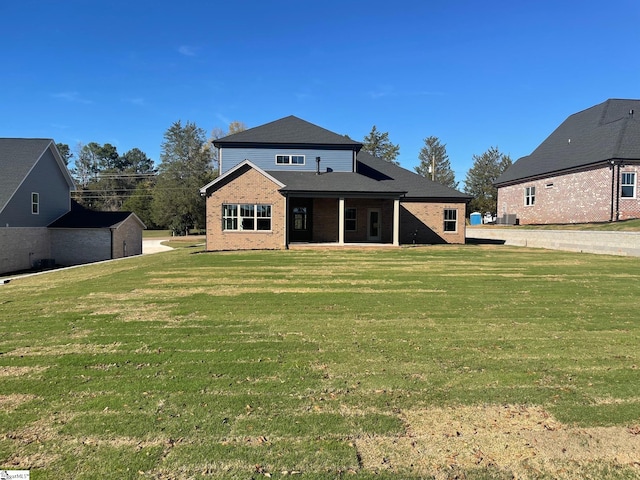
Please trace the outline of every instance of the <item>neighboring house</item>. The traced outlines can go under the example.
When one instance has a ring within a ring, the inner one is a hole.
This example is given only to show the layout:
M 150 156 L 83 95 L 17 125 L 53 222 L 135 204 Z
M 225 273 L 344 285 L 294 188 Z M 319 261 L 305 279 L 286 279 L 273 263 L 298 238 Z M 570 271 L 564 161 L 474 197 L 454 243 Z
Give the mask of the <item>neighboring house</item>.
M 470 197 L 397 166 L 361 151 L 362 144 L 290 115 L 279 120 L 234 134 L 214 141 L 220 164 L 220 176 L 200 190 L 206 198 L 207 220 L 207 250 L 280 249 L 302 243 L 350 244 L 367 243 L 400 245 L 407 244 L 465 243 L 466 205 Z
M 570 116 L 541 144 L 528 156 L 519 159 L 495 181 L 498 191 L 498 223 L 548 224 L 603 222 L 640 218 L 640 196 L 638 192 L 638 177 L 640 173 L 640 100 L 611 99 Z
M 97 252 L 87 249 L 83 252 L 78 248 L 82 237 L 95 227 L 91 215 L 83 217 L 88 222 L 84 232 L 77 223 L 74 235 L 68 235 L 64 243 L 56 240 L 62 237 L 61 230 L 48 228 L 54 222 L 62 220 L 72 210 L 71 191 L 76 187 L 52 139 L 41 139 L 0 138 L 0 273 L 57 265 L 69 265 L 94 261 Z M 135 228 L 124 227 L 132 231 L 125 235 L 118 232 L 114 238 L 119 239 L 118 235 L 127 237 L 128 249 L 126 255 L 121 255 L 118 248 L 112 247 L 112 255 L 103 259 L 141 253 L 141 235 L 142 223 L 137 220 Z M 109 233 L 118 221 L 114 221 L 109 225 L 102 225 L 103 233 Z M 101 251 L 107 244 L 106 238 L 100 245 Z M 99 249 L 95 243 L 92 248 Z M 115 227 L 122 232 L 121 227 Z

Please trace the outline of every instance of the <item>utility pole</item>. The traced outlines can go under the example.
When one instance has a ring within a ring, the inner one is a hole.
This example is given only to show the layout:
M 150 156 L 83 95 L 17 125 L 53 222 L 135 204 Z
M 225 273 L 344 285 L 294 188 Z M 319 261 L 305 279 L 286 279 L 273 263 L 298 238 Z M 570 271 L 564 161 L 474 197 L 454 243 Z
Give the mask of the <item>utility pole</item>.
M 431 180 L 434 181 L 435 181 L 435 155 L 432 155 L 431 172 Z

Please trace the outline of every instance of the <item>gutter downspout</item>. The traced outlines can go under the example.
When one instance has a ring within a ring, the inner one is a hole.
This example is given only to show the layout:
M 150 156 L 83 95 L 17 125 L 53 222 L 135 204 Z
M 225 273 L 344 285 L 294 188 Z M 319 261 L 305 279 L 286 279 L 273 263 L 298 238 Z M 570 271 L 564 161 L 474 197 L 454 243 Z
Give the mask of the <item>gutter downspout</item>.
M 615 161 L 611 159 L 610 164 L 610 169 L 612 173 L 611 178 L 611 194 L 610 215 L 610 222 L 614 222 L 614 213 L 615 191 Z
M 618 165 L 616 179 L 616 204 L 615 221 L 619 221 L 619 215 L 620 193 L 621 170 L 620 170 L 622 161 L 617 163 L 619 164 Z

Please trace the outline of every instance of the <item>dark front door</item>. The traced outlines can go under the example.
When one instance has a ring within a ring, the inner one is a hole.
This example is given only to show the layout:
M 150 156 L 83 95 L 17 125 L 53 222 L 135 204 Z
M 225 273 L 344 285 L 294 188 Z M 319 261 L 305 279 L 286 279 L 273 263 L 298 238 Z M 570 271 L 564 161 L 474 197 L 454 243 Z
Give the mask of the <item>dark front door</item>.
M 310 242 L 312 239 L 312 210 L 313 202 L 309 199 L 294 199 L 296 198 L 290 200 L 290 210 L 289 214 L 290 222 L 290 242 Z

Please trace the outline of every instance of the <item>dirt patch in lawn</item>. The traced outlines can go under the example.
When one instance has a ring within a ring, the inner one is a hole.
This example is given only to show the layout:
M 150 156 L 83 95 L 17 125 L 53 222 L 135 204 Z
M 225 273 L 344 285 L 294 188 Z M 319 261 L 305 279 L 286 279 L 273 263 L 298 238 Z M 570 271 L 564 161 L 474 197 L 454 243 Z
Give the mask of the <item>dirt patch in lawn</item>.
M 596 469 L 606 465 L 613 467 L 625 467 L 640 471 L 640 426 L 580 428 L 567 426 L 556 420 L 541 407 L 507 405 L 503 406 L 461 406 L 408 411 L 401 413 L 406 425 L 406 433 L 398 437 L 374 437 L 360 439 L 355 443 L 363 468 L 374 470 L 406 471 L 448 479 L 451 472 L 480 468 L 485 468 L 509 473 L 517 478 L 534 478 L 542 474 L 565 478 L 580 478 L 591 463 Z

